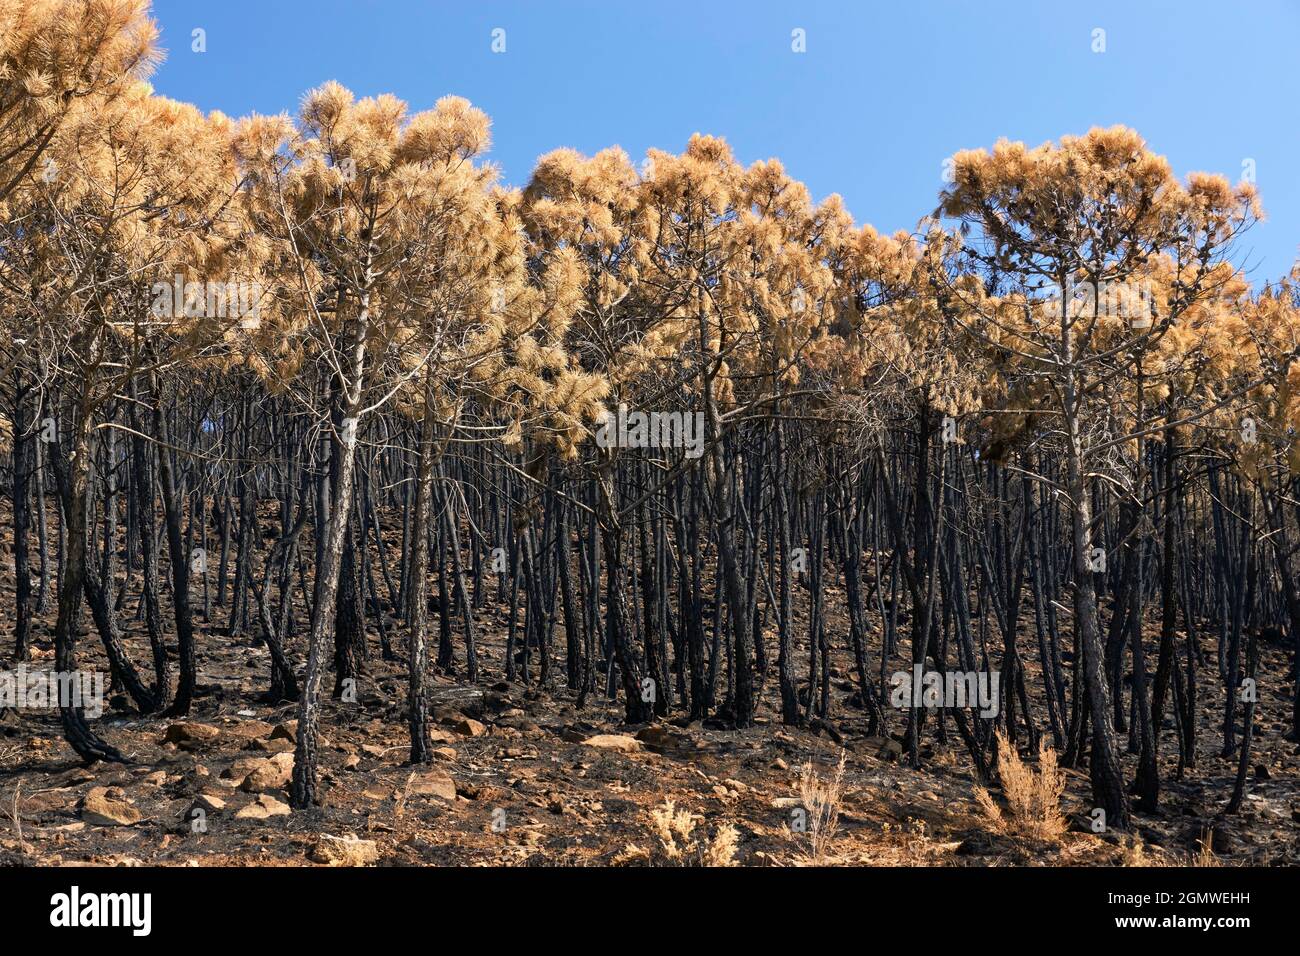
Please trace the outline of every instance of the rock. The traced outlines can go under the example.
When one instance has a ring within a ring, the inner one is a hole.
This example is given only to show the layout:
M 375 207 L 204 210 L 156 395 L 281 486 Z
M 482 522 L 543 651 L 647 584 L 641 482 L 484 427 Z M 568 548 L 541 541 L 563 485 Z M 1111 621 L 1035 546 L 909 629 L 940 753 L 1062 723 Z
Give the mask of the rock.
M 165 771 L 161 770 L 157 770 L 152 772 L 141 778 L 141 785 L 155 788 L 163 786 L 167 780 L 167 775 Z
M 448 772 L 435 769 L 413 775 L 406 789 L 409 794 L 437 797 L 446 800 L 454 800 L 456 796 L 456 787 L 455 782 Z
M 55 790 L 37 791 L 29 795 L 24 794 L 20 796 L 21 809 L 23 813 L 40 813 L 64 809 L 76 796 L 67 789 Z
M 235 819 L 243 819 L 264 820 L 272 817 L 285 816 L 289 815 L 291 811 L 288 805 L 266 794 L 260 794 L 256 800 L 239 810 L 235 815 Z
M 207 817 L 224 809 L 226 805 L 224 800 L 213 795 L 202 794 L 184 807 L 179 817 L 178 826 L 173 828 L 180 832 L 207 833 Z
M 95 787 L 88 792 L 82 802 L 81 818 L 88 824 L 96 826 L 128 826 L 139 822 L 142 818 L 141 812 L 129 803 L 123 791 L 116 787 Z
M 270 735 L 270 739 L 284 739 L 292 742 L 296 742 L 298 724 L 298 720 L 290 720 L 279 724 L 275 726 Z
M 449 762 L 455 761 L 457 757 L 457 753 L 453 748 L 447 747 L 433 749 L 432 753 L 437 759 Z
M 228 767 L 221 772 L 220 777 L 225 780 L 232 781 L 231 786 L 237 786 L 255 769 L 266 762 L 267 758 L 257 757 L 243 757 L 237 759 Z
M 224 809 L 226 805 L 225 800 L 215 794 L 201 793 L 194 800 L 191 804 L 191 809 L 196 808 L 202 809 L 206 812 L 218 812 Z
M 193 750 L 215 742 L 221 735 L 220 729 L 214 726 L 188 721 L 181 721 L 168 726 L 163 739 L 163 743 L 172 743 L 182 749 Z
M 253 719 L 249 719 L 228 724 L 224 729 L 231 735 L 243 739 L 266 737 L 274 731 L 272 725 L 264 721 Z
M 292 752 L 295 748 L 295 742 L 284 738 L 259 738 L 253 740 L 247 749 L 276 754 L 281 753 Z
M 378 860 L 379 855 L 378 846 L 374 841 L 358 839 L 354 837 L 338 838 L 323 834 L 310 851 L 309 857 L 312 861 L 333 866 L 363 866 L 372 864 Z
M 642 742 L 653 751 L 662 752 L 673 748 L 682 743 L 684 736 L 664 724 L 651 724 L 636 732 L 635 739 Z
M 341 702 L 345 704 L 355 704 L 361 707 L 378 708 L 386 707 L 388 703 L 388 696 L 380 688 L 366 688 L 359 691 L 355 690 L 350 694 L 345 690 Z
M 502 796 L 503 792 L 500 788 L 470 784 L 462 784 L 458 791 L 459 795 L 469 800 L 482 801 L 499 800 Z
M 1142 839 L 1146 844 L 1157 847 L 1164 847 L 1166 840 L 1165 836 L 1159 831 L 1150 827 L 1139 827 L 1138 831 Z
M 55 778 L 56 785 L 60 787 L 69 787 L 76 786 L 82 783 L 90 782 L 96 779 L 96 774 L 83 767 L 77 767 L 60 777 Z
M 246 792 L 258 792 L 283 788 L 288 784 L 292 775 L 294 759 L 292 753 L 283 753 L 261 761 L 244 779 L 240 785 L 240 789 Z
M 642 742 L 631 736 L 619 734 L 597 734 L 582 741 L 583 745 L 600 749 L 614 750 L 625 753 L 632 752 L 639 752 L 642 748 Z
M 1266 781 L 1270 779 L 1270 773 L 1266 765 L 1261 764 L 1254 767 L 1254 775 L 1256 780 Z
M 442 723 L 463 736 L 476 737 L 483 736 L 487 731 L 486 725 L 472 718 L 463 717 L 451 717 L 444 719 Z
M 522 710 L 515 716 L 501 716 L 496 722 L 496 726 L 515 731 L 521 734 L 535 732 L 540 729 L 536 722 L 527 717 Z
M 897 761 L 902 756 L 903 750 L 902 746 L 898 741 L 891 739 L 887 739 L 880 748 L 877 753 L 877 758 L 888 761 Z
M 954 853 L 959 856 L 978 856 L 992 854 L 997 849 L 994 841 L 988 836 L 982 833 L 969 836 L 962 840 L 954 849 Z

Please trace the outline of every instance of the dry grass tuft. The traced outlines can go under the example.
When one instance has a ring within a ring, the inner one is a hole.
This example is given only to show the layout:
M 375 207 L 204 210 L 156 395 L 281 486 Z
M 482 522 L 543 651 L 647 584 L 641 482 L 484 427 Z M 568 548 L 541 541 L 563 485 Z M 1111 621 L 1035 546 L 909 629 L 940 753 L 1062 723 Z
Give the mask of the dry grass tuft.
M 807 815 L 806 830 L 809 842 L 809 852 L 804 861 L 812 866 L 821 865 L 827 861 L 827 852 L 838 831 L 838 824 L 842 806 L 846 753 L 842 749 L 835 773 L 824 779 L 818 775 L 812 762 L 808 761 L 802 766 L 799 784 L 799 795 L 804 809 Z
M 1195 843 L 1196 849 L 1195 853 L 1188 853 L 1184 865 L 1191 867 L 1221 867 L 1225 865 L 1223 860 L 1213 851 L 1213 826 L 1204 830 Z
M 1067 831 L 1067 820 L 1061 811 L 1060 800 L 1066 784 L 1065 774 L 1058 769 L 1055 752 L 1040 741 L 1037 771 L 1023 762 L 1000 729 L 997 734 L 998 772 L 1009 814 L 1004 813 L 985 788 L 976 786 L 974 796 L 990 825 L 998 832 L 1023 836 L 1054 843 Z
M 1167 865 L 1162 859 L 1148 855 L 1145 843 L 1139 838 L 1125 841 L 1122 847 L 1120 866 L 1140 868 Z
M 19 780 L 13 794 L 10 816 L 17 840 L 20 854 L 25 858 L 28 854 L 28 846 L 25 840 L 22 826 L 21 797 L 22 781 Z
M 1216 868 L 1224 866 L 1224 862 L 1212 849 L 1212 829 L 1208 829 L 1195 842 L 1196 852 L 1180 853 L 1150 853 L 1139 835 L 1132 837 L 1124 846 L 1121 858 L 1121 865 L 1127 867 L 1205 867 Z
M 631 844 L 613 858 L 614 865 L 640 864 L 654 866 L 709 867 L 732 867 L 738 865 L 735 858 L 740 834 L 732 825 L 724 823 L 717 827 L 711 839 L 696 834 L 696 817 L 687 810 L 677 808 L 673 800 L 669 800 L 648 813 L 648 828 L 657 843 L 649 850 Z

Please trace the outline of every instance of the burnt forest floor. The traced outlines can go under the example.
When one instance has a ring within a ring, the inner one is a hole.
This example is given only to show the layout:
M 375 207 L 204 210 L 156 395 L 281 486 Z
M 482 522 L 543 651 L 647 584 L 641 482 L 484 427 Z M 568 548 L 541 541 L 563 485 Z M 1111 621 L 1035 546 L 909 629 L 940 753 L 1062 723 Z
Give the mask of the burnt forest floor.
M 1175 781 L 1177 749 L 1168 719 L 1161 744 L 1162 802 L 1158 815 L 1135 814 L 1136 834 L 1092 833 L 1087 771 L 1067 770 L 1063 804 L 1072 828 L 1054 843 L 995 833 L 975 803 L 972 762 L 950 721 L 945 742 L 936 739 L 937 721 L 926 723 L 923 766 L 915 771 L 899 760 L 904 715 L 890 710 L 887 737 L 867 737 L 865 715 L 854 705 L 842 592 L 827 591 L 828 637 L 838 643 L 832 660 L 832 725 L 843 747 L 827 732 L 781 726 L 774 663 L 765 683 L 756 726 L 740 732 L 713 721 L 623 726 L 621 706 L 595 694 L 581 711 L 563 681 L 563 628 L 556 626 L 558 659 L 549 690 L 530 685 L 502 682 L 507 610 L 492 604 L 476 613 L 484 680 L 477 686 L 434 674 L 430 693 L 437 761 L 415 769 L 407 764 L 404 664 L 381 659 L 376 632 L 356 703 L 327 700 L 322 725 L 322 806 L 289 814 L 286 789 L 297 705 L 264 703 L 270 655 L 255 637 L 225 635 L 226 608 L 216 608 L 206 622 L 197 600 L 199 694 L 185 722 L 135 713 L 119 699 L 92 726 L 132 762 L 83 766 L 63 740 L 55 711 L 0 711 L 0 865 L 287 865 L 355 863 L 386 865 L 596 865 L 669 862 L 649 815 L 669 802 L 693 815 L 703 846 L 729 826 L 735 830 L 734 861 L 741 865 L 1152 865 L 1300 864 L 1300 745 L 1287 737 L 1293 653 L 1261 641 L 1260 704 L 1245 805 L 1239 814 L 1223 817 L 1238 761 L 1220 756 L 1223 700 L 1208 635 L 1197 767 Z M 822 782 L 832 780 L 842 752 L 845 768 L 837 832 L 821 847 L 790 827 L 805 763 Z M 0 560 L 0 665 L 12 665 L 13 548 L 5 543 Z M 120 616 L 132 658 L 143 674 L 149 673 L 149 641 L 135 615 L 138 576 Z M 34 628 L 30 667 L 52 667 L 54 600 Z M 78 665 L 106 670 L 102 647 L 84 612 Z M 1024 651 L 1031 695 L 1039 676 L 1030 620 Z M 904 640 L 887 671 L 906 670 L 909 650 Z M 294 661 L 305 657 L 300 634 L 289 645 Z M 1047 714 L 1038 698 L 1034 718 L 1044 730 Z M 878 667 L 878 634 L 872 634 L 872 662 Z M 1125 771 L 1131 780 L 1136 758 L 1124 755 Z M 797 645 L 797 661 L 806 666 L 807 644 Z M 404 633 L 395 627 L 391 637 L 400 652 Z

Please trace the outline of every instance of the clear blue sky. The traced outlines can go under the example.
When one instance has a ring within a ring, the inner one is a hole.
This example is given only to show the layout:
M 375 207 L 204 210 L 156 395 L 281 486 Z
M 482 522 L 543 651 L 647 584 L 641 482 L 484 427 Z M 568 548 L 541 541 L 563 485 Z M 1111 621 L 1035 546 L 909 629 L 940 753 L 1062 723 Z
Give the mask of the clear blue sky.
M 537 156 L 560 145 L 589 152 L 618 143 L 638 162 L 649 146 L 679 151 L 695 130 L 724 136 L 744 163 L 775 156 L 819 198 L 838 191 L 858 220 L 884 230 L 911 229 L 935 204 L 944 158 L 959 149 L 992 145 L 1001 135 L 1035 144 L 1096 125 L 1127 124 L 1137 129 L 1180 173 L 1209 169 L 1238 180 L 1250 158 L 1269 218 L 1244 237 L 1237 257 L 1257 283 L 1287 272 L 1300 251 L 1300 68 L 1300 1 L 1256 0 L 1241 4 L 1195 0 L 1021 0 L 839 0 L 735 0 L 614 0 L 448 3 L 437 0 L 153 0 L 168 56 L 153 80 L 158 92 L 232 114 L 294 112 L 303 91 L 334 78 L 363 96 L 389 91 L 421 110 L 448 93 L 466 96 L 494 122 L 492 158 L 509 184 L 524 185 Z M 191 52 L 193 28 L 206 30 L 206 53 Z M 492 30 L 505 29 L 505 53 L 492 53 Z M 805 30 L 806 53 L 793 53 L 791 31 Z M 1093 53 L 1095 28 L 1105 29 L 1105 53 Z

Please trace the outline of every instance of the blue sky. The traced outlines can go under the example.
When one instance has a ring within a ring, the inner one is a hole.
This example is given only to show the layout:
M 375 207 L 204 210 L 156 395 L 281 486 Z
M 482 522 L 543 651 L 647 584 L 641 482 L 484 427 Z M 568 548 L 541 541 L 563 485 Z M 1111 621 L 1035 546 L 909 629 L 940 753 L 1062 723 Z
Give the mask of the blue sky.
M 819 198 L 838 191 L 857 219 L 887 231 L 910 228 L 935 206 L 944 159 L 958 149 L 989 146 L 1002 136 L 1035 144 L 1096 125 L 1127 124 L 1138 130 L 1180 173 L 1209 169 L 1239 180 L 1249 159 L 1269 217 L 1243 237 L 1236 257 L 1257 284 L 1287 272 L 1300 251 L 1300 94 L 1300 0 L 1253 0 L 1245 4 L 1184 0 L 1041 0 L 918 0 L 891 2 L 614 0 L 448 3 L 437 0 L 153 0 L 168 57 L 153 79 L 157 92 L 232 114 L 293 112 L 305 90 L 334 78 L 361 95 L 391 92 L 421 110 L 448 93 L 466 96 L 493 121 L 492 158 L 509 184 L 524 185 L 537 156 L 560 145 L 590 152 L 618 143 L 638 162 L 648 147 L 679 150 L 696 130 L 726 137 L 743 163 L 775 156 Z M 206 53 L 191 51 L 193 29 L 206 31 Z M 792 52 L 792 30 L 805 30 L 806 53 Z M 492 52 L 493 30 L 505 30 L 505 53 Z M 1105 52 L 1093 53 L 1095 29 L 1105 30 Z

